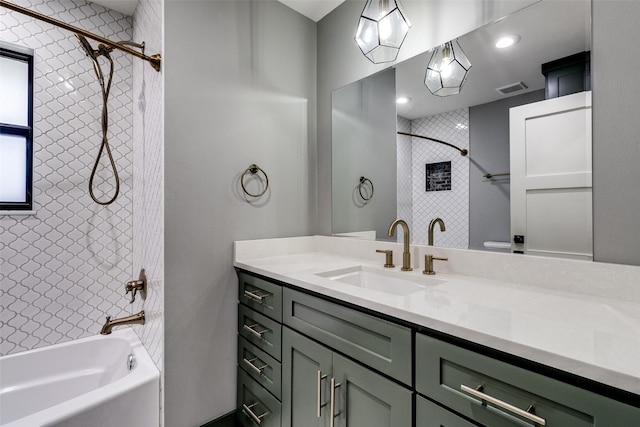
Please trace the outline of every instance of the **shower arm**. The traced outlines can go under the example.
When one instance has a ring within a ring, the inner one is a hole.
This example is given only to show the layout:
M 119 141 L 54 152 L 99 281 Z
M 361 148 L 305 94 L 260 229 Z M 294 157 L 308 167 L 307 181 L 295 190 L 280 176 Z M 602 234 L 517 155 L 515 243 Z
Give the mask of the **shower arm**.
M 11 10 L 45 22 L 91 39 L 149 62 L 156 71 L 160 71 L 161 63 L 161 55 L 159 54 L 148 56 L 128 47 L 129 44 L 137 47 L 142 46 L 131 42 L 114 42 L 108 39 L 85 30 L 55 19 L 4 0 L 0 0 L 0 5 Z

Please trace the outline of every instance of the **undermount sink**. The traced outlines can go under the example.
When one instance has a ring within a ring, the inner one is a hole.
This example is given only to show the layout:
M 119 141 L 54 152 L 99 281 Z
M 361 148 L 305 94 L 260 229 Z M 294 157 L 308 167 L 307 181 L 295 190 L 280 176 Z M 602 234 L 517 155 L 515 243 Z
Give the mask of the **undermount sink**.
M 319 273 L 315 275 L 356 287 L 383 292 L 394 295 L 405 296 L 422 291 L 428 286 L 437 285 L 445 281 L 426 276 L 419 276 L 405 272 L 393 271 L 386 271 L 359 265 L 353 267 Z

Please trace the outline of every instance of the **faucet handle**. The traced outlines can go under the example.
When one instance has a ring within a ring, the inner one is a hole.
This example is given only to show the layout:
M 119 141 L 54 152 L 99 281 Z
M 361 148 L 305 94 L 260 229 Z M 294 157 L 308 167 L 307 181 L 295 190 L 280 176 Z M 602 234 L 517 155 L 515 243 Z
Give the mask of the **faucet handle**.
M 131 296 L 130 303 L 133 303 L 135 300 L 136 294 L 139 290 L 143 300 L 146 299 L 147 287 L 147 281 L 145 271 L 144 269 L 141 269 L 140 274 L 138 280 L 129 281 L 125 283 L 125 295 L 131 292 Z
M 125 295 L 131 293 L 131 296 L 130 303 L 134 303 L 136 295 L 138 288 L 138 282 L 140 281 L 130 281 L 126 283 L 125 284 Z
M 381 250 L 379 249 L 375 251 L 378 253 L 384 253 L 385 255 L 385 262 L 384 267 L 387 268 L 394 268 L 395 266 L 393 263 L 393 251 L 391 250 Z
M 448 258 L 446 258 L 436 257 L 430 254 L 426 254 L 428 255 L 425 255 L 425 269 L 423 270 L 423 274 L 428 275 L 435 275 L 436 273 L 433 268 L 433 261 L 435 260 L 448 261 Z

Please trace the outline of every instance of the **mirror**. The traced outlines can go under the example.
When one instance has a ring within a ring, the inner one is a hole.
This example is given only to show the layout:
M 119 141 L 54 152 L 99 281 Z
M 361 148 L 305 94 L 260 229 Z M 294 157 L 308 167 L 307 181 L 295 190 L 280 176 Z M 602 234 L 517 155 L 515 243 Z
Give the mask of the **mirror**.
M 545 77 L 540 70 L 543 64 L 591 50 L 590 5 L 588 1 L 574 2 L 539 2 L 507 17 L 462 36 L 457 39 L 471 62 L 472 68 L 460 94 L 447 97 L 433 96 L 424 84 L 425 72 L 432 52 L 428 51 L 333 92 L 332 97 L 332 234 L 386 240 L 388 226 L 396 218 L 404 218 L 411 227 L 413 244 L 426 244 L 428 224 L 432 218 L 440 217 L 446 222 L 446 232 L 440 232 L 436 226 L 434 246 L 509 251 L 520 247 L 511 248 L 511 199 L 509 108 L 545 100 Z M 438 139 L 470 151 L 467 156 L 446 145 L 405 135 L 396 135 L 397 130 Z M 520 37 L 519 43 L 504 49 L 496 49 L 494 45 L 499 37 L 514 34 Z M 591 259 L 591 247 L 586 252 L 576 258 Z M 409 99 L 405 104 L 395 104 L 399 96 Z M 558 255 L 574 257 L 570 250 Z M 580 215 L 590 218 L 590 211 Z

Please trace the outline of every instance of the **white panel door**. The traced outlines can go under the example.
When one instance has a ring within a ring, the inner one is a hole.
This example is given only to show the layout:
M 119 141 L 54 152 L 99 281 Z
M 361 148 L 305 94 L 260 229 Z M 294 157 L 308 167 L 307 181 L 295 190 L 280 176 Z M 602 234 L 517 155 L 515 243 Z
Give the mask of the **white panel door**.
M 592 147 L 591 124 L 591 92 L 583 92 L 546 100 L 510 109 L 511 236 L 524 236 L 524 244 L 512 243 L 512 250 L 532 254 L 591 260 L 593 256 L 592 241 Z

